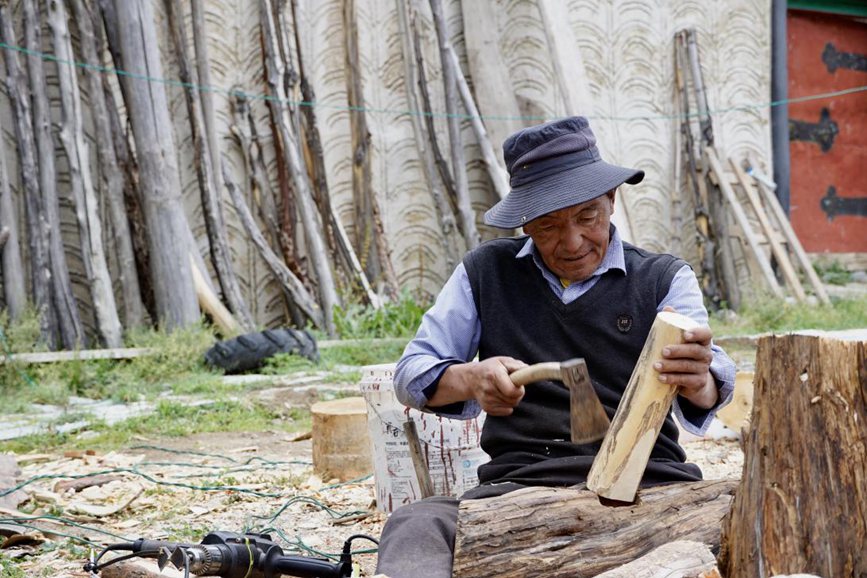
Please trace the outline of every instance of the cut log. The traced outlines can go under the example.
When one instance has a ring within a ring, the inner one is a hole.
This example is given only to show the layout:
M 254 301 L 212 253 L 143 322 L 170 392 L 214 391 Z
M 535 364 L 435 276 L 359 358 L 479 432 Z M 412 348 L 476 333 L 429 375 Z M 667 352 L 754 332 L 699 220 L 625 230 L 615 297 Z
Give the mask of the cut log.
M 588 475 L 587 487 L 602 497 L 623 502 L 632 502 L 648 462 L 649 457 L 678 388 L 659 381 L 658 374 L 651 365 L 662 356 L 662 350 L 665 346 L 683 343 L 683 331 L 697 327 L 697 323 L 684 315 L 668 311 L 658 313 L 608 431 Z
M 701 578 L 716 570 L 716 559 L 707 544 L 684 540 L 670 543 L 656 549 L 632 562 L 615 569 L 600 574 L 595 578 Z
M 527 488 L 498 497 L 460 502 L 453 573 L 456 578 L 485 578 L 490 576 L 524 578 L 578 578 L 591 577 L 626 564 L 672 541 L 691 540 L 708 544 L 712 549 L 719 544 L 721 521 L 730 508 L 736 481 L 700 481 L 641 489 L 639 504 L 627 507 L 603 506 L 593 492 L 569 488 Z
M 311 408 L 313 437 L 312 448 L 314 472 L 324 480 L 335 478 L 345 481 L 373 473 L 373 467 L 367 421 L 367 404 L 363 397 L 348 397 L 336 400 L 316 403 Z
M 828 577 L 847 578 L 867 576 L 867 557 L 863 556 L 867 542 L 867 353 L 867 340 L 856 334 L 852 340 L 819 335 L 794 334 L 761 338 L 757 351 L 754 404 L 751 430 L 744 444 L 744 475 L 731 511 L 724 524 L 720 565 L 723 575 L 735 578 L 806 572 Z
M 2 263 L 4 299 L 11 321 L 17 321 L 26 308 L 27 300 L 25 285 L 25 272 L 19 239 L 18 218 L 19 213 L 9 185 L 9 178 L 5 158 L 5 146 L 0 138 L 0 255 L 0 265 Z

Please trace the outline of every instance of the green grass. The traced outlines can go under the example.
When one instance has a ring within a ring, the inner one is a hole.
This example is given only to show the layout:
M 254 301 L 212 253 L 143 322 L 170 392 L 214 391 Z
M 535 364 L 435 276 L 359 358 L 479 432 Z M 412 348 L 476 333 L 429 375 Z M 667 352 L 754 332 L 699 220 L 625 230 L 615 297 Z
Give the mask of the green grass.
M 26 578 L 26 573 L 18 567 L 16 562 L 0 554 L 0 578 Z
M 867 328 L 867 295 L 858 298 L 844 299 L 833 299 L 831 305 L 812 305 L 787 303 L 781 300 L 767 297 L 756 298 L 744 304 L 736 316 L 724 312 L 711 317 L 710 324 L 716 336 L 728 336 L 747 335 L 768 332 L 783 332 L 804 329 L 833 330 L 861 328 Z

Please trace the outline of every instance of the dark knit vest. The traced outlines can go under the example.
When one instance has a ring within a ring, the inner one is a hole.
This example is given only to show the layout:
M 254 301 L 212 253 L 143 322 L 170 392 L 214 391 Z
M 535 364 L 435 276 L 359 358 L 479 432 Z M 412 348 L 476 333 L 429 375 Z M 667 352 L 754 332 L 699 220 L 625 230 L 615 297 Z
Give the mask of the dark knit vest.
M 464 261 L 481 324 L 480 360 L 495 356 L 511 356 L 529 364 L 583 357 L 602 404 L 612 418 L 633 370 L 662 300 L 667 295 L 673 277 L 686 263 L 670 255 L 654 254 L 624 243 L 626 274 L 619 270 L 607 271 L 587 293 L 566 305 L 553 293 L 531 258 L 514 258 L 526 241 L 526 237 L 489 241 L 465 256 Z M 480 446 L 491 456 L 491 461 L 478 469 L 481 484 L 512 482 L 525 485 L 561 486 L 584 482 L 600 443 L 577 445 L 570 442 L 569 391 L 562 383 L 547 381 L 526 385 L 525 396 L 509 417 L 486 417 Z M 696 465 L 685 464 L 685 453 L 677 443 L 678 432 L 670 411 L 655 445 L 642 483 L 700 479 L 701 474 Z

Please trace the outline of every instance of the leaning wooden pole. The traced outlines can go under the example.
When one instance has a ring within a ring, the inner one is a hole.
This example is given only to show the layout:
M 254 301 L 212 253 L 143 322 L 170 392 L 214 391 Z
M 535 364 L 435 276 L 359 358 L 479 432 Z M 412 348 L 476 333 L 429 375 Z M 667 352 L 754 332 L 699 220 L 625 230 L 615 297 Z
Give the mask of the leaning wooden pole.
M 180 0 L 167 0 L 166 4 L 169 24 L 179 67 L 180 78 L 183 83 L 194 152 L 194 162 L 196 169 L 211 260 L 225 299 L 244 330 L 251 331 L 254 327 L 254 321 L 241 292 L 240 285 L 232 267 L 220 192 L 221 179 L 217 177 L 210 148 L 219 144 L 211 141 L 207 133 L 207 125 L 198 95 L 204 91 L 197 88 L 199 80 L 191 65 L 187 50 L 187 37 Z
M 429 0 L 437 35 L 440 52 L 444 86 L 448 128 L 452 166 L 452 171 L 456 186 L 459 224 L 468 249 L 473 249 L 479 244 L 480 238 L 476 225 L 476 216 L 472 207 L 468 184 L 458 108 L 457 72 L 449 53 L 451 43 L 447 26 L 443 11 L 442 0 Z
M 8 236 L 7 241 L 1 246 L 4 299 L 10 320 L 15 321 L 19 320 L 27 305 L 24 268 L 21 251 L 18 222 L 18 212 L 15 200 L 12 195 L 5 156 L 5 143 L 0 132 L 0 231 L 5 231 Z
M 68 350 L 85 345 L 85 335 L 78 308 L 73 292 L 62 237 L 59 200 L 57 193 L 57 176 L 55 164 L 55 148 L 51 130 L 50 107 L 42 57 L 41 24 L 34 0 L 22 0 L 25 28 L 25 45 L 28 51 L 27 61 L 33 107 L 33 118 L 39 166 L 39 189 L 42 199 L 42 208 L 48 230 L 48 248 L 51 276 L 52 300 L 57 316 L 62 346 Z
M 867 575 L 867 424 L 867 333 L 862 331 L 814 335 L 796 334 L 763 337 L 757 344 L 754 401 L 750 430 L 744 442 L 744 469 L 732 508 L 723 526 L 720 568 L 726 578 L 746 578 L 804 573 L 837 578 L 860 578 Z
M 77 26 L 80 38 L 79 45 L 85 65 L 83 74 L 86 81 L 91 115 L 95 132 L 95 141 L 99 168 L 101 196 L 107 208 L 111 223 L 111 245 L 116 254 L 123 302 L 124 319 L 127 329 L 143 325 L 144 313 L 138 275 L 135 268 L 135 259 L 127 214 L 124 206 L 123 191 L 124 184 L 123 177 L 114 148 L 107 104 L 100 73 L 95 69 L 99 64 L 92 12 L 86 7 L 83 0 L 72 0 L 73 19 Z
M 58 328 L 56 315 L 51 300 L 50 270 L 47 237 L 38 180 L 38 167 L 36 157 L 36 147 L 32 122 L 29 92 L 25 75 L 18 61 L 17 53 L 8 50 L 4 52 L 6 68 L 6 90 L 12 106 L 18 153 L 18 164 L 25 209 L 29 253 L 31 288 L 34 304 L 39 315 L 40 339 L 51 349 L 56 349 Z M 5 44 L 13 45 L 17 42 L 8 7 L 5 2 L 0 2 L 0 37 Z
M 653 363 L 662 358 L 662 351 L 665 346 L 684 343 L 683 331 L 699 326 L 690 317 L 664 310 L 657 315 L 611 424 L 594 461 L 587 479 L 587 487 L 602 497 L 623 502 L 633 502 L 653 448 L 678 388 L 659 381 L 658 374 L 652 367 Z
M 153 286 L 159 320 L 171 328 L 186 326 L 198 322 L 200 313 L 189 263 L 189 253 L 194 250 L 192 235 L 181 201 L 181 187 L 172 127 L 165 90 L 162 84 L 149 81 L 148 77 L 162 77 L 162 70 L 150 0 L 115 0 L 114 7 L 117 13 L 118 37 L 121 58 L 126 71 L 136 76 L 131 80 L 127 94 L 127 108 L 133 131 L 140 170 L 140 181 L 150 254 Z
M 106 347 L 117 348 L 123 346 L 122 331 L 104 247 L 103 231 L 100 206 L 92 176 L 89 148 L 85 140 L 83 124 L 83 114 L 77 74 L 70 63 L 74 61 L 65 0 L 57 0 L 48 4 L 48 21 L 53 34 L 55 56 L 60 60 L 57 69 L 61 110 L 61 122 L 59 136 L 67 157 L 71 184 L 72 197 L 78 226 L 82 260 L 94 308 L 98 331 Z
M 335 331 L 333 320 L 334 307 L 340 303 L 335 287 L 334 277 L 331 270 L 321 224 L 319 220 L 305 167 L 301 161 L 300 149 L 287 106 L 289 100 L 283 84 L 283 73 L 285 65 L 280 56 L 272 10 L 271 0 L 260 0 L 260 13 L 266 60 L 266 75 L 270 93 L 269 105 L 274 112 L 273 117 L 276 123 L 284 160 L 290 172 L 296 195 L 297 208 L 303 222 L 308 255 L 316 273 L 321 306 L 324 316 L 324 325 L 329 334 L 334 335 Z

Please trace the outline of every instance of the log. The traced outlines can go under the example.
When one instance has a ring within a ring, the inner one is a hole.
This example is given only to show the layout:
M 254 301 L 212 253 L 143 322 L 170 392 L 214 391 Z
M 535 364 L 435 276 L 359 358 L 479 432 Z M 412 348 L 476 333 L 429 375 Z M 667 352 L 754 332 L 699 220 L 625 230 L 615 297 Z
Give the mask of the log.
M 637 559 L 627 564 L 600 574 L 595 578 L 701 578 L 716 570 L 716 558 L 706 544 L 693 541 L 681 540 L 664 545 Z
M 102 75 L 97 69 L 101 62 L 97 54 L 97 42 L 94 30 L 93 14 L 83 0 L 72 0 L 73 15 L 80 36 L 79 45 L 85 66 L 82 73 L 87 82 L 88 97 L 94 128 L 100 180 L 99 185 L 101 196 L 107 206 L 111 224 L 111 245 L 116 253 L 123 301 L 124 319 L 127 329 L 139 327 L 144 323 L 144 312 L 138 276 L 135 266 L 135 260 L 129 223 L 124 203 L 124 177 L 114 147 L 108 104 L 102 85 Z
M 67 157 L 73 204 L 78 226 L 82 262 L 94 309 L 99 333 L 106 347 L 115 348 L 122 346 L 122 331 L 104 247 L 103 230 L 99 200 L 94 186 L 91 168 L 89 148 L 85 141 L 83 113 L 77 73 L 73 66 L 61 65 L 57 69 L 61 110 L 61 121 L 59 137 Z M 64 1 L 48 2 L 48 21 L 53 34 L 55 56 L 62 62 L 74 62 L 71 36 L 69 31 L 67 11 Z
M 39 192 L 42 200 L 42 212 L 40 216 L 45 219 L 42 226 L 47 227 L 48 247 L 48 260 L 50 272 L 51 298 L 58 322 L 58 327 L 62 346 L 67 349 L 84 346 L 85 342 L 84 330 L 72 288 L 62 237 L 59 201 L 57 191 L 57 176 L 55 164 L 55 150 L 51 127 L 50 109 L 43 61 L 38 55 L 42 50 L 41 25 L 37 6 L 34 0 L 24 0 L 21 6 L 24 14 L 25 46 L 28 51 L 27 61 L 32 102 L 33 126 L 37 151 Z
M 709 544 L 713 548 L 719 544 L 721 521 L 730 508 L 736 481 L 703 481 L 665 485 L 642 489 L 638 504 L 627 507 L 612 507 L 601 504 L 594 492 L 570 488 L 526 488 L 498 497 L 460 502 L 453 574 L 456 578 L 484 578 L 492 576 L 522 578 L 588 578 L 631 562 L 657 548 L 673 541 L 688 540 Z
M 0 239 L 0 250 L 2 261 L 4 299 L 11 321 L 17 321 L 26 308 L 27 300 L 25 285 L 25 271 L 21 253 L 18 220 L 19 213 L 9 185 L 9 176 L 6 165 L 4 140 L 0 134 Z
M 125 97 L 139 162 L 142 205 L 147 226 L 151 270 L 158 320 L 171 328 L 187 326 L 198 322 L 200 314 L 188 259 L 189 252 L 195 249 L 191 231 L 181 202 L 181 189 L 177 156 L 167 96 L 163 85 L 141 79 L 163 75 L 151 2 L 144 0 L 115 0 L 114 7 L 117 14 L 118 40 L 123 66 L 131 75 Z
M 314 472 L 324 480 L 336 478 L 341 481 L 345 481 L 373 473 L 373 467 L 367 421 L 367 404 L 364 398 L 355 396 L 317 403 L 311 406 L 312 426 L 312 452 Z
M 602 497 L 623 502 L 632 502 L 648 462 L 650 454 L 678 388 L 659 381 L 658 374 L 651 365 L 662 356 L 662 349 L 668 345 L 683 343 L 682 331 L 697 327 L 697 323 L 684 315 L 668 311 L 658 313 L 608 431 L 588 475 L 587 487 Z
M 451 44 L 448 28 L 444 14 L 442 0 L 429 0 L 439 46 L 444 88 L 453 177 L 457 196 L 457 208 L 458 222 L 468 250 L 474 249 L 481 241 L 476 225 L 476 216 L 471 203 L 460 122 L 458 115 L 458 99 L 457 72 L 450 56 Z
M 206 272 L 200 271 L 193 256 L 190 254 L 190 267 L 198 303 L 203 312 L 208 314 L 224 336 L 233 336 L 241 332 L 242 327 L 232 314 L 223 304 L 207 283 L 205 279 Z
M 867 339 L 855 333 L 851 339 L 818 334 L 796 334 L 761 338 L 756 359 L 754 408 L 750 433 L 744 443 L 744 474 L 730 513 L 724 523 L 719 566 L 724 575 L 733 578 L 808 573 L 837 578 L 850 578 L 867 576 L 867 556 L 863 556 L 867 542 L 867 352 Z

